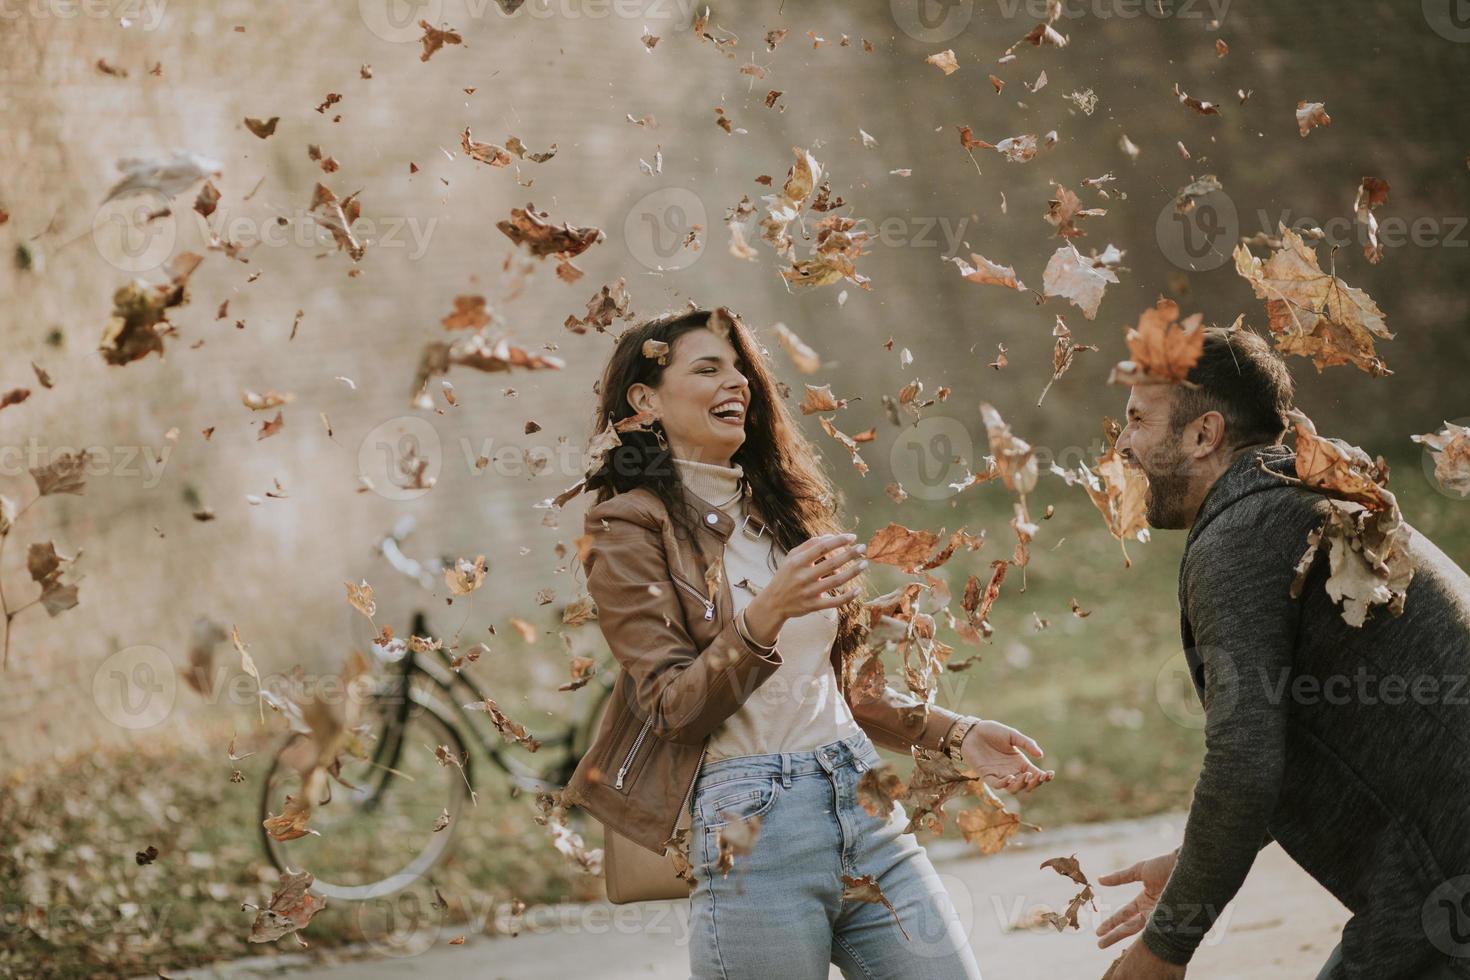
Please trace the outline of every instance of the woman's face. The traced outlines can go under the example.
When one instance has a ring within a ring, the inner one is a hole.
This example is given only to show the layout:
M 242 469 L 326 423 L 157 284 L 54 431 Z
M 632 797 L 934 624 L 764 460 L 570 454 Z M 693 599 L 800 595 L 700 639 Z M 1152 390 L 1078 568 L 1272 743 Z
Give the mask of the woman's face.
M 657 389 L 641 383 L 629 386 L 628 399 L 636 411 L 650 411 L 661 419 L 671 450 L 676 457 L 729 466 L 732 457 L 745 440 L 744 426 L 751 395 L 748 379 L 737 367 L 737 352 L 731 343 L 709 329 L 688 330 L 675 340 Z

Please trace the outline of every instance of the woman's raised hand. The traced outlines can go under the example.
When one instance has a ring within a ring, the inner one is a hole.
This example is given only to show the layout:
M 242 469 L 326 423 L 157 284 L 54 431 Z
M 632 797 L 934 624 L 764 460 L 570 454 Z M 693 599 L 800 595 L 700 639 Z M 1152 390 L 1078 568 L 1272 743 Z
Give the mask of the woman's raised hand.
M 788 620 L 814 611 L 841 606 L 861 593 L 857 587 L 841 588 L 867 568 L 866 544 L 855 544 L 856 535 L 851 533 L 832 533 L 810 538 L 788 552 L 769 582 L 745 609 L 746 624 L 757 643 L 774 643 L 781 626 Z

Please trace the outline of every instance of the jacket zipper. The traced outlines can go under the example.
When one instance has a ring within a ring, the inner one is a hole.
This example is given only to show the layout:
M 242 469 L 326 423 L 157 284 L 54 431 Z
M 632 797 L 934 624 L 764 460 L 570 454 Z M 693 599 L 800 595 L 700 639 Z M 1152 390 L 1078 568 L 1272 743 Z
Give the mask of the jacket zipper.
M 644 724 L 617 773 L 615 784 L 615 788 L 619 790 L 623 788 L 624 779 L 636 753 L 643 742 L 652 724 L 651 717 Z
M 678 577 L 671 577 L 675 584 L 680 586 L 698 598 L 705 606 L 704 620 L 709 621 L 714 618 L 715 607 L 715 603 L 704 594 Z
M 614 785 L 616 789 L 622 790 L 627 773 L 652 724 L 651 718 L 644 724 L 617 773 Z M 705 607 L 704 620 L 713 620 L 716 607 L 714 601 L 678 577 L 670 576 L 674 583 L 699 598 Z M 692 791 L 695 779 L 691 779 L 689 789 L 686 795 L 685 804 L 687 807 L 689 795 Z M 703 749 L 700 758 L 701 765 L 704 755 Z M 696 766 L 696 778 L 699 770 Z
M 694 772 L 687 789 L 685 797 L 678 816 L 676 816 L 675 824 L 676 828 L 679 820 L 685 811 L 687 811 L 692 797 L 692 792 L 702 765 L 703 760 L 707 751 L 708 740 L 707 738 L 702 746 L 701 753 Z

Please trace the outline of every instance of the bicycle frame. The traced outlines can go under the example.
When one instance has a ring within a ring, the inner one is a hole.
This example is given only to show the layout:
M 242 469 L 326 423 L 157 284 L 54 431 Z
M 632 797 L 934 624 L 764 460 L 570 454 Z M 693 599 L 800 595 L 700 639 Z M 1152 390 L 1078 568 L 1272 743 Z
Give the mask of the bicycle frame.
M 396 666 L 388 696 L 396 708 L 394 720 L 375 754 L 375 769 L 386 777 L 395 768 L 402 751 L 402 734 L 415 704 L 407 694 L 414 679 L 421 676 L 432 684 L 456 719 L 474 735 L 472 739 L 490 758 L 522 790 L 554 791 L 560 789 L 579 760 L 576 743 L 580 728 L 588 727 L 597 716 L 597 709 L 612 690 L 613 682 L 599 672 L 598 682 L 603 689 L 583 725 L 575 725 L 544 735 L 533 734 L 541 749 L 566 747 L 556 781 L 534 776 L 529 767 L 513 762 L 507 754 L 508 743 L 485 736 L 482 722 L 475 722 L 465 704 L 484 703 L 488 696 L 473 678 L 453 669 L 449 655 L 443 648 L 434 649 L 431 657 L 416 653 L 410 646 Z M 412 635 L 430 636 L 425 613 L 416 610 L 412 623 Z M 473 787 L 469 760 L 461 760 L 467 779 Z

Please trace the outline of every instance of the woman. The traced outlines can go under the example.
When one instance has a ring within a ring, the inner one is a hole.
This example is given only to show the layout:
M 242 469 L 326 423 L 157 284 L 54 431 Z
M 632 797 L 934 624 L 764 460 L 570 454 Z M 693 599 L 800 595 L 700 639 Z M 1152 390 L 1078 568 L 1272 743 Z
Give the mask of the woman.
M 949 898 L 899 804 L 885 817 L 873 817 L 856 799 L 858 779 L 881 761 L 874 744 L 907 754 L 913 746 L 946 751 L 997 787 L 1022 792 L 1053 778 L 1023 755 L 1042 756 L 1036 742 L 1002 724 L 959 715 L 887 687 L 854 700 L 844 662 L 866 639 L 864 546 L 837 524 L 839 499 L 788 411 L 752 335 L 727 311 L 689 310 L 642 324 L 621 335 L 601 380 L 597 430 L 633 419 L 586 486 L 598 495 L 587 515 L 582 559 L 601 628 L 622 669 L 603 726 L 563 794 L 564 803 L 581 805 L 607 826 L 656 853 L 686 846 L 695 884 L 691 899 L 691 975 L 696 978 L 825 978 L 832 962 L 854 977 L 975 978 L 980 972 Z M 758 834 L 749 852 L 735 855 L 733 875 L 719 869 L 724 829 L 739 825 Z M 897 914 L 880 904 L 843 899 L 844 877 L 872 876 Z

